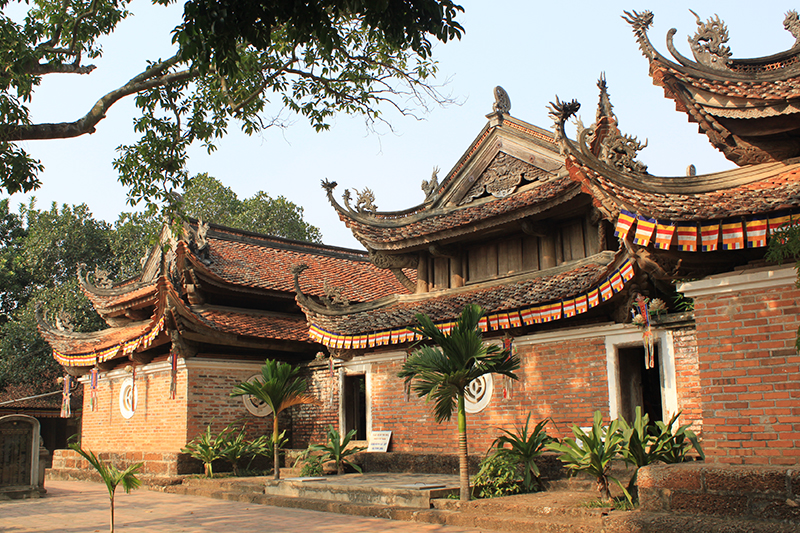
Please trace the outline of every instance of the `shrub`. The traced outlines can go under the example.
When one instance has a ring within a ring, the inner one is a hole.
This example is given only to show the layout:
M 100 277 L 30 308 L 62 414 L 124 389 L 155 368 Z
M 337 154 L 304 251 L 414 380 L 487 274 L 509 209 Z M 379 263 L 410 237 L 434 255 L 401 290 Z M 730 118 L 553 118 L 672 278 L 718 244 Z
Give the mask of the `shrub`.
M 473 490 L 473 496 L 477 498 L 492 498 L 521 493 L 523 489 L 516 462 L 505 455 L 492 454 L 481 460 L 479 471 L 472 480 Z
M 500 429 L 506 434 L 497 438 L 491 445 L 496 448 L 493 454 L 502 457 L 523 469 L 524 473 L 523 485 L 526 492 L 531 492 L 540 486 L 539 480 L 540 472 L 535 460 L 545 451 L 545 445 L 554 440 L 543 430 L 549 419 L 545 419 L 537 424 L 529 434 L 529 425 L 531 414 L 529 413 L 524 426 L 520 427 L 515 427 L 515 431 Z
M 309 455 L 306 453 L 303 458 L 303 465 L 300 474 L 303 477 L 317 477 L 323 475 L 323 465 L 322 456 L 318 455 Z
M 576 439 L 566 438 L 560 443 L 555 442 L 547 444 L 547 448 L 561 453 L 559 458 L 570 471 L 571 476 L 583 471 L 597 480 L 597 486 L 603 500 L 612 501 L 608 482 L 614 482 L 621 488 L 627 499 L 631 502 L 631 496 L 618 480 L 609 474 L 612 462 L 617 455 L 621 453 L 623 445 L 623 437 L 618 430 L 619 420 L 612 421 L 607 428 L 603 427 L 602 415 L 600 411 L 595 411 L 593 425 L 589 433 L 584 433 L 577 425 L 571 428 Z
M 213 461 L 222 458 L 222 454 L 228 441 L 228 435 L 232 430 L 229 425 L 223 431 L 216 435 L 211 434 L 211 426 L 209 425 L 204 433 L 196 437 L 185 446 L 181 451 L 188 454 L 192 457 L 201 461 L 204 465 L 204 472 L 207 477 L 213 476 L 213 470 L 212 465 Z
M 322 452 L 322 462 L 329 461 L 334 461 L 337 468 L 337 474 L 344 474 L 344 466 L 349 466 L 361 473 L 361 468 L 357 465 L 351 462 L 348 457 L 367 448 L 356 446 L 348 448 L 349 443 L 355 435 L 356 431 L 352 430 L 347 433 L 343 439 L 333 425 L 329 425 L 327 433 L 328 440 L 326 444 L 313 444 L 308 447 L 308 451 Z

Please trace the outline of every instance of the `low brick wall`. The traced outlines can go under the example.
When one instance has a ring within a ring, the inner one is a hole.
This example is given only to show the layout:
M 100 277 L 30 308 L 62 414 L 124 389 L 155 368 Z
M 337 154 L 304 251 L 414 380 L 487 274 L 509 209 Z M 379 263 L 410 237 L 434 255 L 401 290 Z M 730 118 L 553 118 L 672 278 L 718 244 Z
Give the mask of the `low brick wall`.
M 185 454 L 154 452 L 135 452 L 105 453 L 101 452 L 97 454 L 101 460 L 109 460 L 118 468 L 125 468 L 131 464 L 142 462 L 143 467 L 140 473 L 151 476 L 173 476 L 184 473 L 187 468 L 181 468 L 181 464 L 186 463 L 189 458 Z M 90 464 L 76 452 L 70 449 L 54 450 L 52 470 L 65 472 L 74 471 L 94 471 Z
M 639 473 L 638 484 L 641 510 L 653 512 L 669 512 L 744 517 L 760 519 L 800 521 L 800 471 L 781 467 L 759 467 L 712 464 L 680 464 L 676 465 L 656 465 L 643 468 Z

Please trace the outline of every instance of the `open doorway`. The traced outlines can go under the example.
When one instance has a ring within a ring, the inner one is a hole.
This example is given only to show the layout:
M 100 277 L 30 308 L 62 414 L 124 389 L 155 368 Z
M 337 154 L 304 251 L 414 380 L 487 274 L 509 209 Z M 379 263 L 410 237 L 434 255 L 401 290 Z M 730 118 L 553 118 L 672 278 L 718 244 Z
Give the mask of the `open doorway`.
M 366 390 L 366 377 L 363 373 L 359 375 L 345 375 L 343 386 L 343 411 L 344 433 L 355 430 L 354 440 L 367 440 L 367 413 Z
M 660 374 L 660 365 L 658 345 L 654 346 L 655 354 L 655 364 L 653 368 L 645 369 L 644 358 L 644 346 L 618 347 L 619 391 L 619 414 L 630 422 L 634 419 L 635 409 L 638 405 L 642 407 L 643 414 L 648 414 L 650 422 L 662 421 L 663 417 L 662 386 Z

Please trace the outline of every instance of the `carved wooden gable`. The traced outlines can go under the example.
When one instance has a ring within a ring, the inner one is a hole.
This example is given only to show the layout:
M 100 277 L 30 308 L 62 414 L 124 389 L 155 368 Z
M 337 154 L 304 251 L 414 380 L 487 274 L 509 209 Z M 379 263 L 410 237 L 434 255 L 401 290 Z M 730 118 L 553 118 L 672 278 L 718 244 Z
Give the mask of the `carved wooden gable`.
M 487 168 L 482 173 L 471 188 L 469 188 L 462 198 L 458 201 L 458 205 L 465 205 L 478 198 L 489 196 L 497 198 L 505 198 L 516 192 L 520 185 L 536 181 L 547 179 L 553 175 L 546 170 L 527 163 L 503 152 L 498 152 Z

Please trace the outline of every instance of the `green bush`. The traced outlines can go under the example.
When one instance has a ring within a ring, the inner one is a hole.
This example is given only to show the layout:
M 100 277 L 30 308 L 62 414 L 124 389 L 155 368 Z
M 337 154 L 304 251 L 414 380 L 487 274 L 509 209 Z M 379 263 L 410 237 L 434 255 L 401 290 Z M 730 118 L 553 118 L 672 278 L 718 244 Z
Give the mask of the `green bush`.
M 490 498 L 522 493 L 523 487 L 516 461 L 502 455 L 492 454 L 481 460 L 479 471 L 472 480 L 473 496 L 477 498 Z
M 190 456 L 203 462 L 205 476 L 209 477 L 213 476 L 213 470 L 212 465 L 213 461 L 221 458 L 227 444 L 229 434 L 231 430 L 230 426 L 226 427 L 223 431 L 215 435 L 211 431 L 211 425 L 208 425 L 205 432 L 188 443 L 180 452 L 190 454 Z
M 303 464 L 300 475 L 303 477 L 317 477 L 323 475 L 323 463 L 321 455 L 309 455 L 306 453 L 303 458 Z
M 337 468 L 337 474 L 344 474 L 344 466 L 349 466 L 361 473 L 361 468 L 357 465 L 351 462 L 348 457 L 367 448 L 355 446 L 348 448 L 349 443 L 355 435 L 356 431 L 352 430 L 347 433 L 343 439 L 333 425 L 329 425 L 327 436 L 328 440 L 326 444 L 315 444 L 309 445 L 308 450 L 315 452 L 322 452 L 322 462 L 329 461 L 335 461 Z
M 559 458 L 570 471 L 571 475 L 583 472 L 595 478 L 597 482 L 597 486 L 603 500 L 611 501 L 609 483 L 614 482 L 621 488 L 627 499 L 631 502 L 631 496 L 618 480 L 610 475 L 612 461 L 620 454 L 623 447 L 623 435 L 618 431 L 619 425 L 619 420 L 612 421 L 606 429 L 603 425 L 602 415 L 600 411 L 595 411 L 593 425 L 589 433 L 585 433 L 577 426 L 571 427 L 575 438 L 564 438 L 561 443 L 554 442 L 546 445 L 548 449 L 561 453 Z
M 531 414 L 529 413 L 524 426 L 515 428 L 514 432 L 504 429 L 500 429 L 506 434 L 499 437 L 492 443 L 492 447 L 496 447 L 493 454 L 504 458 L 523 469 L 524 473 L 523 485 L 526 492 L 532 492 L 540 486 L 539 478 L 540 472 L 535 459 L 544 453 L 546 444 L 555 440 L 545 432 L 544 428 L 549 419 L 545 419 L 537 424 L 529 434 L 529 425 Z

